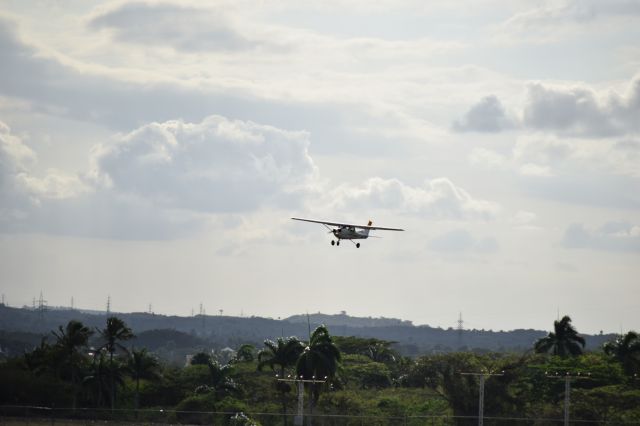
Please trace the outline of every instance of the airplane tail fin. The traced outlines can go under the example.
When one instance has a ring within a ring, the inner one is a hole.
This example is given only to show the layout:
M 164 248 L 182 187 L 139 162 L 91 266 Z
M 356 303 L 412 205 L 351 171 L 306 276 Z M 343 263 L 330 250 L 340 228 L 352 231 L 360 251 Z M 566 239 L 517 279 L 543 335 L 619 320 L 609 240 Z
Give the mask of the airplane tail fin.
M 369 235 L 369 231 L 371 231 L 369 229 L 365 229 L 364 231 L 367 236 Z M 369 219 L 367 226 L 372 226 L 372 223 L 374 223 L 370 220 Z

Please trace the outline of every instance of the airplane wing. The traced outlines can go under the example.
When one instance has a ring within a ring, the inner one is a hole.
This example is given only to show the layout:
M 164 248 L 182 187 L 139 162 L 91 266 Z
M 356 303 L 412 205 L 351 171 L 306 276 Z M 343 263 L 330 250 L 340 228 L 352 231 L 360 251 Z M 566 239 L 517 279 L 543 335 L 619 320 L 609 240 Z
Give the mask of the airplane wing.
M 373 230 L 378 230 L 397 231 L 404 231 L 404 229 L 396 228 L 381 227 L 369 226 L 363 226 L 353 225 L 357 228 Z
M 395 228 L 378 227 L 363 225 L 357 225 L 353 224 L 332 222 L 315 220 L 298 218 L 290 218 L 294 220 L 316 223 L 331 226 L 347 227 L 352 227 L 362 229 L 377 230 L 400 231 L 404 231 L 403 229 Z

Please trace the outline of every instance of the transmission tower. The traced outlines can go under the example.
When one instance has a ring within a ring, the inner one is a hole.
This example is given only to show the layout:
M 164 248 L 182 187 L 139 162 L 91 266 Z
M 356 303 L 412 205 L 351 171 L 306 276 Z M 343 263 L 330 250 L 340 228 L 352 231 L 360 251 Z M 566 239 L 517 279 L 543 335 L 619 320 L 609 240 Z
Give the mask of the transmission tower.
M 41 322 L 44 318 L 44 315 L 47 309 L 47 302 L 43 297 L 42 291 L 41 291 L 39 296 L 37 309 L 38 313 L 38 317 Z
M 206 311 L 204 308 L 202 303 L 200 303 L 200 310 L 199 314 L 201 318 L 202 322 L 202 328 L 203 334 L 205 329 L 206 323 Z
M 464 322 L 462 317 L 462 313 L 460 311 L 459 316 L 459 317 L 457 321 L 457 327 L 456 327 L 458 339 L 458 343 L 461 344 L 462 342 L 464 327 Z

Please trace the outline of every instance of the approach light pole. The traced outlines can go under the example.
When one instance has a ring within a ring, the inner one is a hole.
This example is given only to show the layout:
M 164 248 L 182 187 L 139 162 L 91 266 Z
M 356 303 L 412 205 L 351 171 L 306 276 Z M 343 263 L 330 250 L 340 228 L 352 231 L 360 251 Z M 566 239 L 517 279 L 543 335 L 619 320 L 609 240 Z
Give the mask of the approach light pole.
M 473 376 L 479 376 L 479 401 L 478 424 L 479 426 L 483 426 L 484 404 L 484 391 L 485 381 L 487 377 L 496 376 L 504 376 L 504 371 L 498 373 L 494 373 L 490 371 L 476 373 L 474 372 L 461 372 L 460 375 Z
M 302 374 L 298 377 L 289 375 L 285 378 L 280 378 L 278 374 L 275 375 L 277 381 L 282 382 L 293 382 L 298 384 L 298 389 L 297 414 L 294 419 L 294 426 L 303 426 L 304 395 L 304 383 L 325 383 L 328 377 L 324 375 L 324 379 L 318 379 L 314 376 L 310 379 L 304 379 Z
M 571 380 L 586 379 L 590 378 L 591 373 L 581 374 L 579 371 L 576 375 L 572 375 L 567 372 L 563 375 L 556 372 L 553 374 L 545 372 L 545 377 L 552 379 L 563 379 L 565 382 L 564 409 L 564 426 L 569 426 L 569 421 L 570 417 L 569 412 L 570 406 L 570 402 Z

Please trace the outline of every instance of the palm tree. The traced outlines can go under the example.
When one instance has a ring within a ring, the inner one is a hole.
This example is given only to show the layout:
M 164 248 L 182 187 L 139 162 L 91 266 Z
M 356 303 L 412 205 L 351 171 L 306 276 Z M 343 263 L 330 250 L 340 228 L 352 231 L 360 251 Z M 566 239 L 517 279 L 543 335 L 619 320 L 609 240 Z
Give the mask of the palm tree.
M 340 350 L 333 342 L 325 325 L 321 325 L 315 329 L 311 336 L 309 344 L 299 358 L 296 367 L 297 375 L 307 380 L 318 380 L 322 381 L 326 384 L 333 379 L 337 371 L 341 356 Z M 311 412 L 320 395 L 320 388 L 312 383 L 309 391 L 310 397 L 309 407 Z
M 210 355 L 205 352 L 201 351 L 193 355 L 190 362 L 191 365 L 207 365 L 210 361 L 211 363 L 212 359 Z
M 235 391 L 237 387 L 236 383 L 228 376 L 233 372 L 232 367 L 228 364 L 222 365 L 216 361 L 210 361 L 207 365 L 209 369 L 210 383 L 211 387 L 218 396 L 223 396 L 229 392 Z
M 102 330 L 99 330 L 101 337 L 104 342 L 102 348 L 106 349 L 109 354 L 110 381 L 111 393 L 111 409 L 115 408 L 116 387 L 115 378 L 115 366 L 113 360 L 114 353 L 119 349 L 128 352 L 126 348 L 120 342 L 135 337 L 131 329 L 126 325 L 124 321 L 116 317 L 112 316 L 107 318 L 106 328 Z
M 52 360 L 52 346 L 47 343 L 47 336 L 43 336 L 41 339 L 40 345 L 36 347 L 30 352 L 24 352 L 24 359 L 27 369 L 37 375 L 39 375 L 51 369 L 53 363 Z
M 242 344 L 238 350 L 235 357 L 237 361 L 251 362 L 254 360 L 255 346 L 250 344 Z
M 92 351 L 92 355 L 93 361 L 89 367 L 89 374 L 84 379 L 83 383 L 88 387 L 90 392 L 93 396 L 94 402 L 97 407 L 102 406 L 103 398 L 103 394 L 108 393 L 110 388 L 109 385 L 111 375 L 109 371 L 107 358 L 104 350 L 102 349 Z
M 139 395 L 140 379 L 153 380 L 159 377 L 158 371 L 159 365 L 157 358 L 148 353 L 146 348 L 139 350 L 133 349 L 128 360 L 128 371 L 133 379 L 134 379 L 136 384 L 135 391 L 135 409 L 138 410 L 139 406 Z
M 612 357 L 621 363 L 626 373 L 632 375 L 640 370 L 640 337 L 637 332 L 629 331 L 627 334 L 619 336 L 616 340 L 607 342 L 603 345 L 603 349 L 606 354 Z
M 87 346 L 89 337 L 94 333 L 91 330 L 79 321 L 75 320 L 70 320 L 64 329 L 61 325 L 58 328 L 58 332 L 52 331 L 52 334 L 57 338 L 56 347 L 61 351 L 64 362 L 69 366 L 71 380 L 73 391 L 73 397 L 72 408 L 75 410 L 77 403 L 77 371 L 82 360 L 82 354 L 78 351 L 82 348 Z
M 368 346 L 365 352 L 365 356 L 369 357 L 372 361 L 376 362 L 385 363 L 392 363 L 396 362 L 397 354 L 393 350 L 389 348 L 390 342 L 386 342 L 378 341 Z
M 279 369 L 279 377 L 284 378 L 286 368 L 295 366 L 304 349 L 303 344 L 296 337 L 278 338 L 276 342 L 269 340 L 264 341 L 265 348 L 258 353 L 258 369 L 259 371 L 268 366 L 271 370 L 275 371 L 277 366 Z M 281 398 L 283 413 L 283 420 L 285 425 L 287 424 L 286 409 L 286 393 L 291 390 L 290 386 L 284 382 L 277 382 L 278 389 L 281 393 Z
M 559 321 L 554 321 L 554 332 L 550 332 L 547 336 L 540 339 L 535 343 L 534 348 L 536 353 L 547 353 L 551 351 L 553 355 L 558 355 L 562 357 L 581 355 L 585 344 L 585 339 L 578 335 L 577 330 L 571 324 L 571 317 L 565 316 Z

